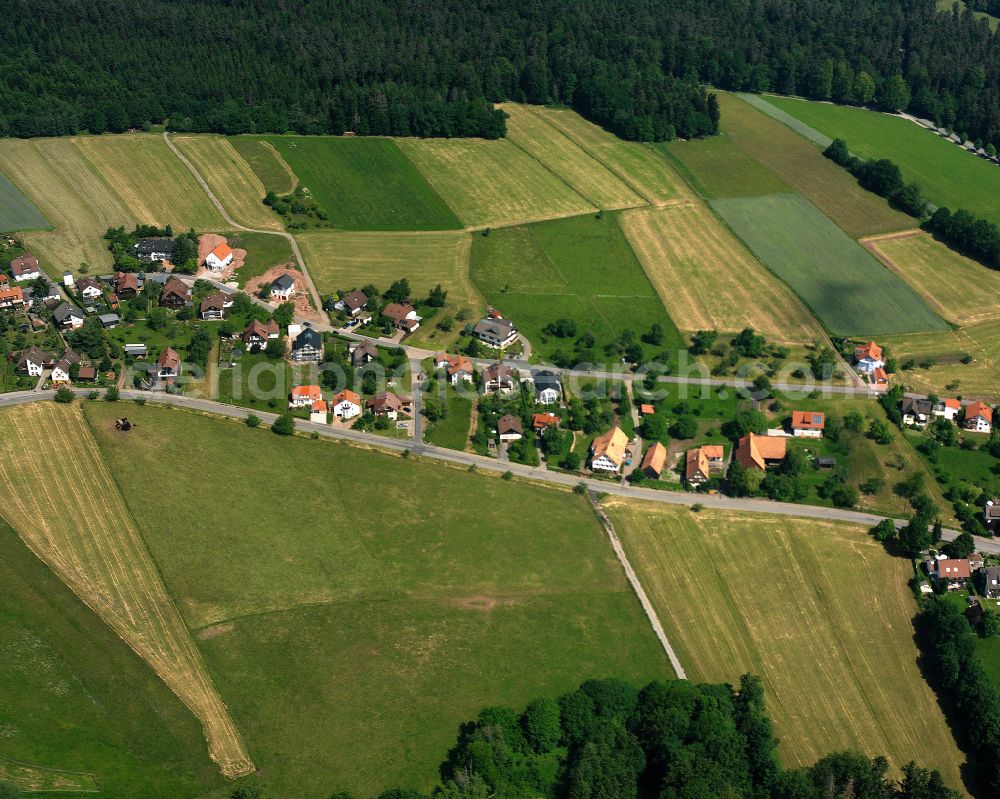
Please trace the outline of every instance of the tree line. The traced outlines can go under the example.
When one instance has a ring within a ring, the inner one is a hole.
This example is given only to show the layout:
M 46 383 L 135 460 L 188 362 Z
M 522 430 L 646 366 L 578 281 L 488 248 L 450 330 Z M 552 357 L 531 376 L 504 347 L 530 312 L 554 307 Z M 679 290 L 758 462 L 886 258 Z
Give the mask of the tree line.
M 984 143 L 1000 144 L 1000 39 L 970 13 L 938 12 L 934 0 L 806 0 L 793 3 L 698 2 L 687 0 L 586 0 L 570 5 L 553 0 L 401 3 L 397 0 L 302 0 L 293 5 L 243 0 L 236 6 L 225 2 L 135 0 L 127 5 L 113 0 L 11 0 L 0 40 L 0 134 L 15 136 L 64 135 L 82 130 L 118 132 L 167 121 L 177 130 L 229 133 L 278 132 L 502 137 L 505 117 L 490 104 L 505 100 L 565 104 L 627 139 L 655 140 L 706 135 L 718 129 L 718 105 L 703 84 L 739 91 L 770 91 L 894 110 L 905 108 Z

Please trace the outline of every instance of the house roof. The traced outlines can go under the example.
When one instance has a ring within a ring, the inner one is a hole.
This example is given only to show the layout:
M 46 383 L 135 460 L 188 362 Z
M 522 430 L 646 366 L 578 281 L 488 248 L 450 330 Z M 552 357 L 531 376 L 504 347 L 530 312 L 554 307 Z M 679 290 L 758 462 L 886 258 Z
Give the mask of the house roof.
M 647 451 L 641 464 L 641 470 L 651 469 L 658 475 L 662 473 L 667 457 L 667 449 L 659 442 L 655 442 Z
M 117 272 L 115 276 L 114 281 L 117 290 L 120 294 L 123 289 L 127 289 L 130 288 L 136 291 L 139 290 L 137 274 L 131 273 Z
M 386 410 L 393 410 L 398 411 L 402 409 L 404 403 L 402 399 L 396 395 L 390 392 L 382 392 L 374 397 L 372 400 L 368 401 L 367 406 L 375 411 Z
M 22 352 L 18 362 L 19 367 L 24 366 L 29 361 L 40 365 L 52 361 L 52 356 L 42 351 L 36 346 L 32 346 Z
M 535 413 L 532 417 L 532 429 L 539 431 L 553 425 L 558 426 L 560 420 L 558 416 L 550 411 L 543 413 Z
M 472 373 L 473 369 L 472 363 L 470 359 L 463 355 L 452 355 L 445 353 L 440 353 L 435 356 L 435 364 L 445 363 L 446 372 L 449 377 L 461 372 Z
M 690 483 L 696 476 L 700 475 L 707 480 L 710 476 L 710 471 L 709 458 L 722 457 L 722 446 L 704 446 L 690 450 L 686 453 L 685 474 L 685 478 Z
M 722 459 L 724 456 L 724 447 L 721 445 L 705 445 L 700 448 L 707 458 L 712 459 Z
M 640 405 L 640 413 L 643 415 L 649 415 L 655 413 L 655 406 L 648 403 L 644 403 Z
M 498 419 L 498 431 L 501 435 L 507 433 L 513 432 L 519 434 L 523 434 L 522 422 L 520 418 L 511 414 L 506 414 Z
M 762 436 L 751 433 L 739 439 L 736 455 L 737 459 L 744 468 L 751 468 L 766 469 L 766 460 L 780 460 L 785 457 L 787 446 L 785 437 L 777 437 Z
M 352 312 L 360 309 L 366 306 L 369 300 L 366 294 L 360 290 L 354 290 L 344 295 L 342 301 L 347 309 Z
M 554 372 L 542 369 L 544 370 L 535 370 L 531 373 L 536 392 L 537 393 L 549 388 L 561 393 L 561 382 L 558 375 Z
M 322 346 L 322 337 L 317 331 L 310 327 L 305 327 L 294 339 L 291 348 L 293 351 L 307 347 L 311 347 L 319 350 Z
M 53 316 L 58 323 L 62 323 L 73 316 L 82 319 L 83 315 L 82 311 L 74 306 L 66 302 L 62 302 L 53 312 Z
M 867 358 L 874 360 L 882 360 L 883 349 L 873 341 L 855 349 L 855 359 L 860 360 Z
M 29 253 L 25 254 L 10 261 L 11 270 L 15 278 L 23 274 L 39 271 L 39 263 L 37 258 Z
M 931 411 L 931 403 L 925 399 L 919 399 L 908 397 L 904 397 L 901 402 L 901 411 L 905 414 L 917 414 L 928 415 Z
M 223 261 L 230 257 L 233 253 L 232 248 L 227 243 L 223 242 L 213 249 L 210 254 Z
M 409 314 L 414 312 L 413 306 L 409 303 L 390 303 L 383 309 L 382 314 L 386 317 L 397 323 L 402 322 Z
M 985 508 L 985 515 L 988 520 L 996 519 L 1000 520 L 1000 498 L 989 501 Z
M 824 429 L 825 423 L 825 414 L 820 412 L 800 411 L 792 411 L 792 429 L 820 430 Z
M 61 356 L 61 360 L 65 360 L 69 363 L 74 364 L 79 364 L 81 360 L 80 356 L 73 351 L 70 347 L 66 347 L 64 351 Z
M 9 288 L 4 288 L 0 289 L 0 302 L 10 300 L 23 302 L 23 291 L 21 287 L 16 286 Z
M 984 402 L 978 401 L 967 406 L 965 412 L 965 419 L 968 420 L 978 417 L 982 417 L 987 423 L 992 423 L 993 410 Z
M 950 398 L 946 398 L 940 401 L 940 403 L 943 407 L 955 410 L 959 410 L 961 407 L 961 403 L 958 399 Z
M 373 359 L 378 356 L 378 348 L 371 340 L 365 339 L 353 347 L 351 351 L 352 356 L 356 363 L 362 356 L 366 355 Z
M 172 253 L 175 247 L 175 242 L 172 238 L 154 237 L 140 240 L 135 246 L 137 253 L 148 255 L 157 252 Z
M 167 348 L 163 350 L 157 359 L 157 365 L 162 368 L 167 368 L 176 371 L 180 363 L 180 358 L 177 352 L 168 346 Z
M 348 402 L 361 407 L 361 397 L 353 391 L 345 388 L 331 399 L 331 405 L 338 405 L 344 402 Z
M 483 371 L 484 379 L 487 382 L 514 382 L 514 377 L 513 370 L 505 364 L 501 362 L 496 362 L 486 366 Z
M 619 466 L 623 463 L 628 442 L 628 436 L 617 426 L 594 439 L 592 445 L 592 453 L 594 458 L 605 457 Z
M 327 404 L 324 400 L 320 399 L 312 403 L 311 408 L 311 413 L 327 413 L 328 409 Z
M 81 292 L 87 288 L 96 288 L 100 291 L 102 287 L 99 282 L 92 277 L 83 277 L 76 281 L 76 289 Z
M 486 335 L 497 339 L 504 340 L 508 338 L 516 329 L 513 323 L 508 319 L 482 318 L 475 326 L 473 332 L 477 335 Z
M 320 386 L 316 385 L 301 385 L 299 386 L 294 386 L 291 391 L 291 396 L 293 400 L 304 400 L 315 401 L 322 398 L 322 394 Z
M 294 288 L 294 279 L 289 273 L 284 273 L 273 281 L 272 280 L 271 287 L 272 291 L 277 288 L 280 291 L 288 291 Z
M 81 380 L 87 380 L 96 379 L 97 371 L 95 367 L 81 367 L 79 371 L 78 376 Z
M 968 559 L 945 559 L 936 560 L 935 567 L 939 577 L 959 579 L 969 577 L 971 573 Z
M 170 277 L 165 284 L 160 296 L 161 300 L 166 297 L 171 296 L 175 296 L 186 301 L 190 295 L 190 288 L 182 281 L 177 277 Z
M 886 372 L 883 367 L 879 367 L 874 370 L 873 374 L 873 378 L 874 382 L 879 383 L 888 383 L 888 377 Z
M 204 313 L 211 310 L 222 311 L 225 309 L 226 297 L 222 292 L 217 292 L 203 298 L 200 305 L 200 312 Z

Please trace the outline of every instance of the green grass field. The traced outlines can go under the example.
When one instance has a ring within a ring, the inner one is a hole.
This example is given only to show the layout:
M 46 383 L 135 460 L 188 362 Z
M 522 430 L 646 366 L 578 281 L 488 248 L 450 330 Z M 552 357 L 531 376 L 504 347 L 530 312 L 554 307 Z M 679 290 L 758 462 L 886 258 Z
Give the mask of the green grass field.
M 919 294 L 840 230 L 812 204 L 799 194 L 712 200 L 712 206 L 758 258 L 794 290 L 832 334 L 877 335 L 894 333 L 948 330 L 948 325 L 929 308 Z
M 229 138 L 230 143 L 251 168 L 266 190 L 283 195 L 293 191 L 298 182 L 295 174 L 270 142 L 251 136 L 234 136 Z
M 237 271 L 236 278 L 242 286 L 249 280 L 261 275 L 273 266 L 286 263 L 294 263 L 291 245 L 285 237 L 260 233 L 238 232 L 226 234 L 231 246 L 247 250 L 247 256 L 242 267 Z
M 350 230 L 449 230 L 462 226 L 446 203 L 403 154 L 394 140 L 379 138 L 272 136 L 265 140 L 274 146 L 296 174 L 301 184 L 309 189 L 328 214 L 333 226 Z
M 907 182 L 917 182 L 922 188 L 926 197 L 937 206 L 946 206 L 952 209 L 963 208 L 979 216 L 1000 224 L 1000 167 L 958 147 L 939 136 L 903 118 L 864 109 L 767 95 L 766 102 L 786 112 L 827 136 L 846 140 L 852 152 L 863 158 L 889 158 L 898 164 Z
M 703 139 L 657 143 L 648 145 L 664 154 L 703 197 L 709 199 L 727 197 L 758 196 L 794 192 L 791 185 L 738 146 L 731 133 L 723 130 L 719 135 Z
M 558 694 L 590 676 L 618 674 L 634 681 L 670 677 L 669 667 L 585 500 L 575 495 L 307 438 L 286 439 L 233 422 L 150 406 L 128 408 L 139 435 L 118 436 L 109 423 L 122 409 L 105 403 L 89 403 L 85 409 L 101 451 L 117 481 L 172 594 L 185 617 L 270 789 L 276 794 L 320 799 L 341 788 L 366 796 L 400 783 L 428 789 L 460 723 L 488 703 L 521 705 L 533 696 Z M 202 474 L 186 467 L 194 459 L 213 464 L 209 490 Z M 172 502 L 170 515 L 157 511 L 156 493 Z M 510 508 L 533 508 L 530 526 Z
M 472 278 L 491 304 L 516 323 L 532 343 L 535 352 L 544 356 L 572 346 L 572 340 L 552 338 L 542 332 L 546 325 L 562 317 L 576 321 L 579 332 L 590 330 L 596 338 L 596 352 L 603 352 L 603 346 L 629 328 L 639 335 L 646 333 L 654 322 L 661 325 L 666 334 L 662 349 L 676 349 L 682 345 L 680 336 L 619 226 L 616 216 L 608 213 L 599 219 L 591 215 L 492 231 L 490 236 L 474 235 L 472 251 Z
M 0 744 L 0 781 L 11 778 L 20 788 L 76 796 L 82 790 L 95 797 L 196 796 L 225 782 L 209 758 L 198 722 L 161 680 L 26 547 L 5 521 L 0 523 L 0 651 L 0 724 L 4 731 Z
M 984 12 L 976 11 L 970 11 L 965 3 L 958 0 L 936 0 L 936 7 L 940 11 L 952 12 L 956 6 L 961 14 L 967 13 L 971 13 L 975 19 L 980 20 L 984 19 L 988 21 L 991 29 L 995 31 L 1000 24 L 1000 18 L 991 15 Z
M 17 187 L 4 175 L 0 173 L 0 232 L 8 232 L 47 229 L 51 227 L 45 217 Z
M 768 714 L 774 721 L 781 759 L 786 766 L 807 765 L 829 752 L 850 749 L 887 756 L 896 769 L 912 759 L 941 771 L 950 786 L 962 786 L 959 770 L 963 760 L 934 695 L 919 670 L 911 620 L 918 609 L 908 585 L 912 569 L 905 559 L 893 558 L 860 527 L 822 521 L 682 509 L 614 499 L 609 505 L 612 522 L 691 680 L 734 682 L 746 670 L 763 676 Z
M 469 432 L 474 403 L 470 397 L 459 396 L 450 390 L 446 399 L 447 413 L 444 419 L 429 425 L 425 431 L 425 439 L 430 443 L 443 447 L 460 451 L 464 451 L 468 443 Z

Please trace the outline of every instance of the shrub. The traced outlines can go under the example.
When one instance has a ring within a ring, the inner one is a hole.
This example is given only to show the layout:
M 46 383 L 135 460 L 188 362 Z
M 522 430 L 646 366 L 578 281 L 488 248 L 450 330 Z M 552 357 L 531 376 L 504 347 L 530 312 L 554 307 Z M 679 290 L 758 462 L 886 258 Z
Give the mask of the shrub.
M 66 386 L 62 386 L 56 390 L 54 397 L 55 402 L 63 404 L 68 404 L 73 402 L 75 398 L 74 392 Z
M 275 421 L 271 428 L 272 432 L 278 435 L 288 436 L 293 434 L 295 430 L 295 421 L 293 416 L 289 413 L 284 413 Z

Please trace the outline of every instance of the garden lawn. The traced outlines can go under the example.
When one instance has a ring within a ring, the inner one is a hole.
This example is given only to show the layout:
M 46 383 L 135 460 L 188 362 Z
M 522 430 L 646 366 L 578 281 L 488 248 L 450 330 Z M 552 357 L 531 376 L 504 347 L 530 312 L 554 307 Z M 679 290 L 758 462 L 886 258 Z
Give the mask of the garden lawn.
M 584 497 L 325 441 L 281 437 L 231 421 L 149 406 L 129 409 L 142 435 L 121 437 L 108 424 L 119 410 L 104 403 L 90 403 L 85 409 L 98 441 L 174 597 L 197 638 L 214 677 L 273 792 L 320 799 L 341 788 L 368 796 L 395 784 L 429 788 L 460 724 L 488 703 L 521 706 L 533 696 L 558 694 L 588 677 L 615 674 L 637 682 L 671 676 L 668 665 Z M 214 490 L 205 490 L 204 474 L 185 467 L 193 460 L 210 464 Z M 163 515 L 150 491 L 161 485 L 175 512 Z M 532 508 L 529 525 L 510 508 Z
M 428 425 L 424 435 L 427 442 L 446 448 L 462 451 L 466 450 L 473 408 L 473 400 L 469 397 L 459 396 L 449 389 L 446 401 L 447 412 L 445 418 L 435 423 Z
M 560 349 L 572 348 L 572 339 L 559 339 L 543 334 L 543 327 L 561 318 L 574 320 L 580 333 L 590 331 L 596 338 L 595 350 L 602 354 L 604 345 L 618 337 L 626 328 L 643 335 L 657 322 L 666 334 L 659 350 L 676 350 L 682 346 L 681 338 L 657 294 L 628 243 L 614 215 L 607 214 L 600 218 L 587 216 L 492 231 L 491 235 L 474 234 L 472 253 L 472 277 L 489 302 L 514 321 L 531 342 L 535 353 L 545 357 Z
M 886 756 L 897 769 L 912 759 L 926 767 L 939 769 L 950 786 L 961 787 L 960 767 L 964 761 L 933 693 L 919 670 L 911 620 L 918 609 L 908 583 L 912 571 L 908 560 L 892 557 L 860 527 L 822 521 L 671 507 L 615 499 L 607 503 L 614 526 L 691 680 L 736 683 L 744 671 L 763 677 L 768 714 L 775 724 L 779 756 L 786 767 L 809 765 L 829 752 L 847 749 Z
M 382 138 L 274 136 L 267 138 L 294 171 L 301 185 L 307 188 L 327 213 L 333 226 L 350 230 L 443 230 L 460 228 L 461 224 L 446 203 L 403 154 L 393 140 Z
M 243 407 L 270 412 L 281 413 L 287 408 L 287 402 L 293 386 L 299 384 L 292 367 L 284 360 L 273 360 L 262 353 L 256 354 L 245 353 L 236 363 L 235 367 L 218 370 L 218 401 Z
M 948 324 L 929 308 L 919 294 L 838 228 L 803 196 L 794 194 L 712 200 L 712 206 L 758 258 L 774 273 L 792 288 L 832 334 L 874 336 L 895 333 L 949 330 Z
M 787 113 L 827 136 L 846 140 L 852 153 L 866 159 L 889 158 L 899 165 L 905 181 L 918 183 L 933 205 L 964 209 L 1000 225 L 1000 168 L 914 123 L 900 117 L 859 108 L 768 95 L 765 99 L 767 103 Z

